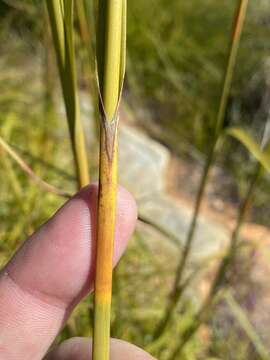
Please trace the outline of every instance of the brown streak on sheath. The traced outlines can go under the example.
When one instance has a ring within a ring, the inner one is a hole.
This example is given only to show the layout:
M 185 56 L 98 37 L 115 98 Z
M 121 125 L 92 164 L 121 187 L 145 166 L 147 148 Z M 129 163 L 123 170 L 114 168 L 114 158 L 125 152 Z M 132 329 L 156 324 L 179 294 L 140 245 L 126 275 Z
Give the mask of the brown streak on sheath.
M 101 117 L 101 124 L 103 128 L 105 139 L 105 143 L 106 153 L 108 158 L 111 163 L 112 161 L 114 152 L 116 137 L 116 132 L 118 124 L 119 115 L 118 108 L 112 120 L 108 120 L 107 116 L 104 110 L 104 108 L 101 102 L 100 103 L 100 107 L 99 105 Z

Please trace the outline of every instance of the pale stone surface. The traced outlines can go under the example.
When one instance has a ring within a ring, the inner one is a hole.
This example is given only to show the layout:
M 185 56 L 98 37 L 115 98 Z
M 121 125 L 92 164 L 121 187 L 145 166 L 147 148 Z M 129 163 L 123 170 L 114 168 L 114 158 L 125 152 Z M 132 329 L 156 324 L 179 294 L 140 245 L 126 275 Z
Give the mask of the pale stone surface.
M 139 213 L 152 223 L 157 225 L 178 238 L 179 243 L 183 245 L 186 238 L 191 220 L 193 210 L 192 208 L 180 203 L 175 199 L 167 194 L 165 189 L 166 177 L 169 165 L 170 155 L 167 149 L 163 146 L 131 127 L 125 125 L 120 128 L 119 155 L 119 173 L 120 183 L 127 187 L 135 196 L 137 200 L 139 208 Z M 222 250 L 228 241 L 228 235 L 223 227 L 213 223 L 204 217 L 200 217 L 198 223 L 192 250 L 192 260 L 201 260 Z
M 169 152 L 165 147 L 152 140 L 141 132 L 135 129 L 125 125 L 126 126 L 121 126 L 119 134 L 119 182 L 133 193 L 133 194 L 138 200 L 143 197 L 154 193 L 158 193 L 162 192 L 164 188 L 166 172 L 169 161 Z
M 165 229 L 175 237 L 179 238 L 179 243 L 183 246 L 185 239 L 186 239 L 192 215 L 192 209 L 178 203 L 171 197 L 164 194 L 150 197 L 147 199 L 140 201 L 139 206 L 140 212 L 145 218 L 149 219 L 153 223 Z M 203 217 L 200 217 L 197 225 L 192 250 L 192 260 L 202 260 L 222 250 L 228 241 L 228 234 L 222 226 L 213 223 Z

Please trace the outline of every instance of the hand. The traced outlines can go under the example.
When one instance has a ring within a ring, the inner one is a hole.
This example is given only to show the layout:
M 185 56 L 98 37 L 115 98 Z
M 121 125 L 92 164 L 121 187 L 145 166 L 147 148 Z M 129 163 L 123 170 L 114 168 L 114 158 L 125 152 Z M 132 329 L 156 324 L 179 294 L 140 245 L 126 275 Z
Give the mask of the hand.
M 93 286 L 95 259 L 95 235 L 97 192 L 97 187 L 93 185 L 83 189 L 69 201 L 44 225 L 26 241 L 7 265 L 0 273 L 0 359 L 7 360 L 38 360 L 44 357 L 57 334 L 63 326 L 77 303 L 84 297 Z M 118 207 L 116 225 L 116 238 L 114 262 L 115 264 L 123 252 L 135 226 L 136 218 L 136 206 L 130 194 L 125 190 L 121 188 L 118 193 Z M 90 340 L 75 338 L 65 342 L 47 356 L 46 360 L 84 360 L 91 358 Z M 152 357 L 134 346 L 118 340 L 112 340 L 111 347 L 111 359 L 148 360 Z

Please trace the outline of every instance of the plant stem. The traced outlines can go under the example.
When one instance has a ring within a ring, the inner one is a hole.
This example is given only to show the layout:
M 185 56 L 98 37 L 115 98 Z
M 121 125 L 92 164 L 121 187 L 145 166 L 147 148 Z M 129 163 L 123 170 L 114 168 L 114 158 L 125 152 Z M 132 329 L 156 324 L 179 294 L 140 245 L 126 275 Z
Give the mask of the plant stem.
M 84 133 L 80 118 L 80 112 L 79 101 L 76 82 L 77 82 L 74 50 L 73 27 L 73 0 L 47 0 L 47 6 L 51 27 L 54 44 L 57 60 L 59 73 L 63 95 L 66 111 L 73 154 L 77 178 L 77 185 L 78 189 L 88 184 L 90 180 L 88 172 L 89 171 L 88 164 Z
M 98 141 L 99 135 L 99 115 L 98 106 L 96 106 L 98 97 L 97 90 L 95 84 L 95 79 L 94 44 L 94 40 L 91 36 L 91 29 L 93 34 L 94 29 L 90 28 L 90 24 L 94 22 L 94 15 L 89 20 L 89 12 L 85 0 L 81 0 L 76 2 L 78 20 L 79 24 L 81 37 L 83 45 L 85 51 L 85 55 L 83 58 L 83 75 L 86 82 L 87 89 L 91 95 L 91 102 L 94 108 L 93 115 L 94 131 L 96 136 L 96 140 Z M 91 11 L 94 12 L 94 7 L 91 2 Z
M 100 93 L 101 124 L 100 139 L 100 160 L 99 183 L 97 238 L 96 273 L 95 284 L 94 307 L 93 352 L 93 360 L 109 360 L 110 346 L 110 322 L 112 287 L 112 264 L 114 245 L 116 206 L 117 180 L 117 139 L 118 107 L 121 95 L 121 91 L 123 79 L 123 56 L 125 52 L 123 48 L 125 34 L 126 4 L 125 0 L 99 0 L 99 13 L 97 37 L 97 55 L 98 73 Z
M 171 319 L 181 296 L 184 288 L 180 282 L 182 278 L 183 272 L 185 268 L 192 245 L 193 236 L 196 229 L 197 220 L 201 205 L 207 181 L 210 168 L 212 161 L 213 151 L 211 151 L 208 158 L 204 168 L 203 175 L 200 184 L 199 190 L 197 196 L 193 215 L 187 238 L 185 244 L 180 261 L 177 268 L 172 291 L 170 295 L 168 303 L 166 307 L 165 314 L 155 331 L 153 338 L 157 339 L 161 336 Z
M 228 103 L 236 61 L 237 53 L 239 46 L 242 31 L 247 10 L 248 0 L 239 0 L 239 4 L 236 11 L 229 50 L 227 64 L 224 74 L 222 85 L 220 100 L 218 108 L 213 138 L 204 167 L 195 203 L 195 206 L 190 227 L 187 236 L 178 267 L 177 267 L 175 279 L 171 296 L 163 318 L 158 326 L 154 336 L 154 340 L 160 336 L 166 327 L 181 297 L 182 293 L 179 289 L 182 288 L 181 283 L 184 271 L 191 251 L 200 211 L 211 169 L 214 163 L 216 148 L 219 138 L 222 133 L 226 110 Z
M 254 193 L 259 179 L 263 170 L 261 165 L 258 163 L 255 171 L 253 175 L 246 193 L 245 197 L 239 210 L 236 225 L 231 237 L 230 245 L 226 254 L 220 264 L 210 290 L 207 297 L 204 302 L 197 314 L 191 326 L 185 330 L 185 331 L 182 335 L 182 340 L 178 347 L 171 357 L 171 360 L 175 359 L 180 356 L 183 349 L 187 343 L 195 334 L 203 322 L 207 321 L 214 302 L 222 285 L 225 281 L 229 266 L 233 264 L 235 257 L 237 247 L 240 233 L 242 227 L 245 219 L 249 211 Z
M 234 74 L 237 56 L 243 29 L 246 17 L 248 4 L 249 0 L 239 0 L 238 6 L 236 10 L 232 32 L 231 38 L 231 42 L 229 48 L 229 52 L 226 69 L 224 76 L 222 88 L 222 93 L 219 106 L 216 122 L 215 131 L 215 136 L 219 137 L 220 133 L 222 130 L 230 93 Z

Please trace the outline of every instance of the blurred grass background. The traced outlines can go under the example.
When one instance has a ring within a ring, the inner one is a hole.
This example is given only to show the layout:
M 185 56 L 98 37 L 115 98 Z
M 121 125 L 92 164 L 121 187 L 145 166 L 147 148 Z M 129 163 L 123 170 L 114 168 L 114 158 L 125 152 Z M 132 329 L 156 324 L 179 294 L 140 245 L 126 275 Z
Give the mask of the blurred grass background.
M 143 128 L 154 138 L 168 147 L 171 153 L 194 164 L 200 164 L 205 155 L 213 129 L 228 45 L 228 36 L 236 2 L 232 0 L 179 1 L 151 0 L 129 1 L 128 18 L 128 53 L 125 99 L 139 126 Z M 48 26 L 42 2 L 35 0 L 0 0 L 0 135 L 13 146 L 39 176 L 58 187 L 73 192 L 76 188 L 67 129 L 58 105 L 62 100 Z M 158 236 L 142 229 L 137 231 L 125 256 L 116 271 L 112 330 L 113 336 L 120 337 L 146 348 L 151 344 L 151 335 L 164 307 L 176 260 L 169 264 L 165 253 L 153 258 L 158 249 L 149 248 L 150 237 Z M 267 0 L 250 1 L 248 16 L 241 45 L 225 125 L 237 124 L 249 129 L 257 139 L 261 137 L 268 111 L 270 94 L 270 7 Z M 26 238 L 65 201 L 36 187 L 14 162 L 0 149 L 0 265 L 4 264 L 21 242 Z M 251 335 L 244 331 L 245 325 L 237 320 L 223 319 L 220 308 L 227 307 L 226 301 L 222 300 L 222 305 L 216 308 L 217 317 L 212 321 L 189 343 L 180 359 L 212 359 L 253 360 L 262 358 Z M 247 187 L 247 181 L 255 166 L 249 155 L 235 141 L 225 144 L 217 161 L 232 180 L 227 188 L 223 188 L 220 195 L 237 204 Z M 89 319 L 92 315 L 92 302 L 90 298 L 77 308 L 58 340 L 73 336 L 90 336 Z M 268 225 L 270 209 L 269 203 L 270 185 L 266 175 L 258 188 L 251 218 L 257 223 Z M 180 305 L 181 321 L 177 320 L 177 328 L 185 327 L 191 320 L 195 310 L 193 304 L 187 299 Z M 86 86 L 83 74 L 83 49 L 77 30 L 76 37 L 81 90 Z M 167 335 L 168 346 L 159 353 L 158 359 L 169 359 L 168 349 L 174 346 L 175 339 Z M 249 258 L 251 249 L 245 247 L 238 257 Z M 88 157 L 96 170 L 96 159 L 91 152 Z M 245 268 L 239 270 L 240 278 L 245 272 Z M 223 321 L 222 327 L 217 325 L 217 321 Z M 231 350 L 238 347 L 237 354 Z M 78 21 L 75 25 L 78 31 Z

